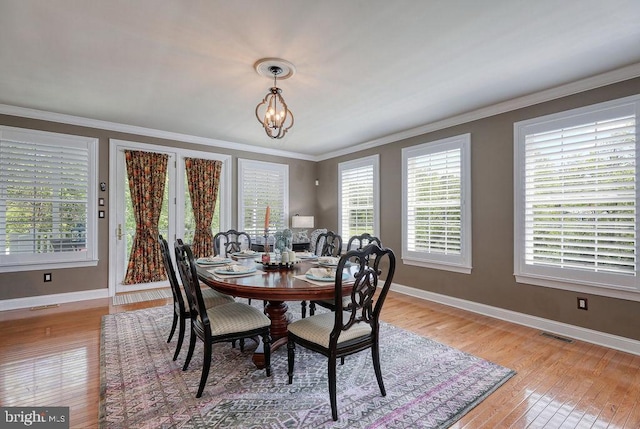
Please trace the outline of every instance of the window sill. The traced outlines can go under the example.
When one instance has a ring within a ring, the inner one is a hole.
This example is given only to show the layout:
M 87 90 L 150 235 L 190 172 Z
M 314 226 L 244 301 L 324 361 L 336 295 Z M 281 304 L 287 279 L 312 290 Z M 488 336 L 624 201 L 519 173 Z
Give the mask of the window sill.
M 405 265 L 409 265 L 435 269 L 448 271 L 460 273 L 465 274 L 471 274 L 472 267 L 444 263 L 440 262 L 428 261 L 403 257 L 402 261 Z
M 67 262 L 45 263 L 26 264 L 6 266 L 0 266 L 0 273 L 2 273 L 32 271 L 37 271 L 57 269 L 62 269 L 79 268 L 97 266 L 99 260 L 95 260 L 83 261 Z
M 515 279 L 517 283 L 523 283 L 538 286 L 547 287 L 586 294 L 596 295 L 613 298 L 622 299 L 633 301 L 640 301 L 640 290 L 635 289 L 612 286 L 592 284 L 581 284 L 564 280 L 548 277 L 539 277 L 530 275 L 514 274 Z

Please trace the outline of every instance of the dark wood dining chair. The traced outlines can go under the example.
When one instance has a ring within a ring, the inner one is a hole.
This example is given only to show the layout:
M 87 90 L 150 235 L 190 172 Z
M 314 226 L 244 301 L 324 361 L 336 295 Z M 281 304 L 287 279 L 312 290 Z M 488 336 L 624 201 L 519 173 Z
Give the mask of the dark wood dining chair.
M 264 346 L 264 354 L 266 375 L 271 376 L 270 351 L 270 319 L 261 311 L 249 305 L 236 301 L 206 309 L 197 274 L 197 268 L 189 245 L 178 239 L 175 244 L 175 249 L 177 264 L 190 307 L 191 315 L 191 332 L 188 353 L 182 371 L 186 371 L 193 355 L 195 344 L 198 338 L 204 343 L 204 358 L 200 382 L 196 397 L 201 397 L 210 371 L 213 343 L 228 342 L 261 336 Z
M 342 237 L 331 230 L 318 235 L 315 243 L 312 243 L 314 246 L 313 250 L 315 255 L 320 256 L 340 256 L 342 249 Z
M 219 255 L 225 257 L 232 253 L 240 252 L 242 250 L 251 249 L 251 237 L 245 232 L 232 229 L 223 232 L 219 232 L 214 236 L 213 241 L 214 255 Z
M 358 250 L 363 248 L 372 243 L 376 243 L 379 247 L 383 247 L 381 241 L 378 237 L 373 236 L 368 233 L 364 233 L 359 235 L 355 235 L 349 238 L 346 250 Z M 315 300 L 310 302 L 310 315 L 315 315 L 316 306 L 321 306 L 335 312 L 335 304 L 333 300 Z M 350 297 L 343 297 L 343 308 L 346 310 L 351 303 Z
M 251 249 L 251 237 L 245 232 L 232 229 L 222 232 L 218 232 L 213 239 L 214 255 L 218 255 L 224 257 L 228 257 L 229 254 Z M 248 303 L 251 304 L 251 299 L 248 299 Z
M 342 251 L 342 237 L 339 235 L 332 231 L 326 231 L 317 236 L 313 249 L 313 253 L 319 257 L 326 256 L 339 257 Z M 301 301 L 301 317 L 306 318 L 306 309 L 307 305 L 306 301 Z M 311 300 L 309 307 L 310 316 L 315 314 L 315 303 Z
M 177 326 L 178 328 L 178 339 L 174 355 L 172 360 L 176 361 L 183 343 L 186 325 L 186 320 L 191 318 L 187 298 L 182 287 L 178 281 L 170 255 L 170 252 L 167 241 L 160 234 L 158 238 L 160 245 L 162 257 L 165 269 L 171 288 L 173 299 L 173 318 L 171 330 L 167 342 L 168 344 L 172 339 Z M 202 293 L 205 306 L 208 308 L 234 301 L 233 297 L 218 292 L 207 287 Z
M 327 312 L 295 321 L 288 326 L 288 383 L 292 384 L 293 380 L 296 344 L 328 357 L 328 387 L 333 421 L 338 420 L 336 383 L 337 377 L 337 359 L 371 348 L 372 360 L 377 382 L 382 396 L 386 396 L 380 364 L 379 335 L 379 320 L 381 311 L 394 276 L 396 262 L 394 253 L 391 249 L 379 247 L 375 242 L 359 250 L 351 250 L 341 257 L 336 273 L 334 305 L 338 308 L 342 305 L 343 291 L 343 272 L 350 272 L 346 265 L 347 261 L 356 264 L 353 289 L 349 295 L 351 303 L 349 310 Z M 380 289 L 378 285 L 383 279 L 384 283 Z
M 382 247 L 381 241 L 378 237 L 370 235 L 369 233 L 364 233 L 359 235 L 354 235 L 349 238 L 347 246 L 346 251 L 361 249 L 369 244 L 374 243 L 378 244 L 378 246 Z

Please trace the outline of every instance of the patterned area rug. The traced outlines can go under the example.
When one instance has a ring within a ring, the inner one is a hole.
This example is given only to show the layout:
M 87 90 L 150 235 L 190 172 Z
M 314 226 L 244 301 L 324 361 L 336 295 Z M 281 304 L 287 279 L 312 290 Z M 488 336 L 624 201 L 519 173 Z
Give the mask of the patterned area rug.
M 267 378 L 264 370 L 257 370 L 251 360 L 253 342 L 249 340 L 244 352 L 227 344 L 214 344 L 212 368 L 202 398 L 195 399 L 202 365 L 202 343 L 197 346 L 189 369 L 184 372 L 180 369 L 186 354 L 186 343 L 176 362 L 171 361 L 176 342 L 175 336 L 171 343 L 166 342 L 172 320 L 172 306 L 165 306 L 104 316 L 102 324 L 100 428 L 107 428 L 445 428 L 451 425 L 516 373 L 508 369 L 388 324 L 381 326 L 381 363 L 387 396 L 380 395 L 371 363 L 371 353 L 366 351 L 347 357 L 344 365 L 338 365 L 338 422 L 332 421 L 328 395 L 326 358 L 297 346 L 295 374 L 293 384 L 287 384 L 287 363 L 286 346 L 279 349 L 272 355 L 272 376 Z M 299 303 L 289 303 L 294 312 L 300 307 Z

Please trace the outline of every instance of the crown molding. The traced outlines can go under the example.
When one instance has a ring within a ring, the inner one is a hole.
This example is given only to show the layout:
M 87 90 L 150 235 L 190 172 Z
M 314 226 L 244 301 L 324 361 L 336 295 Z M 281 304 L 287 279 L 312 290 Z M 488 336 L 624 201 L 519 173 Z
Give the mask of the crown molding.
M 365 150 L 454 126 L 519 109 L 583 92 L 638 77 L 640 76 L 640 62 L 632 65 L 556 87 L 525 96 L 516 98 L 455 116 L 390 135 L 316 157 L 316 161 L 321 161 Z
M 545 102 L 630 79 L 640 77 L 640 62 L 622 68 L 525 96 L 503 102 L 390 135 L 321 155 L 310 155 L 202 137 L 106 121 L 15 106 L 0 104 L 0 114 L 22 117 L 99 129 L 203 145 L 283 157 L 317 162 L 365 150 L 439 130 Z
M 3 104 L 0 104 L 0 114 L 22 117 L 85 127 L 151 137 L 222 148 L 277 156 L 312 161 L 316 161 L 316 157 L 299 153 L 261 147 L 215 139 L 208 138 L 130 125 L 46 111 Z

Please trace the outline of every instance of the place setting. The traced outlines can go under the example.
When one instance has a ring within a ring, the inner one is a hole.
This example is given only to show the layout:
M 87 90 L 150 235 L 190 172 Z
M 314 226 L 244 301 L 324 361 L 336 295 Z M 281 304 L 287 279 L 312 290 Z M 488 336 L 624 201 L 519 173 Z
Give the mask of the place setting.
M 257 270 L 256 266 L 251 266 L 230 262 L 232 263 L 223 264 L 207 270 L 209 272 L 219 279 L 235 278 L 239 277 L 252 276 L 257 274 L 261 275 L 265 273 Z
M 201 266 L 219 266 L 231 263 L 234 261 L 230 258 L 218 256 L 207 256 L 209 257 L 204 257 L 196 259 L 196 263 Z
M 318 259 L 318 256 L 313 253 L 308 251 L 303 251 L 305 252 L 295 252 L 295 254 L 296 258 L 301 260 L 308 261 L 314 261 Z
M 306 282 L 320 286 L 325 285 L 329 282 L 335 282 L 336 278 L 336 269 L 329 267 L 312 267 L 304 275 L 300 275 L 294 276 L 297 278 L 306 281 Z M 348 272 L 342 272 L 342 279 L 343 283 L 347 283 L 355 281 Z
M 262 254 L 260 253 L 250 249 L 244 249 L 238 252 L 231 253 L 231 256 L 238 259 L 250 259 L 258 257 Z

